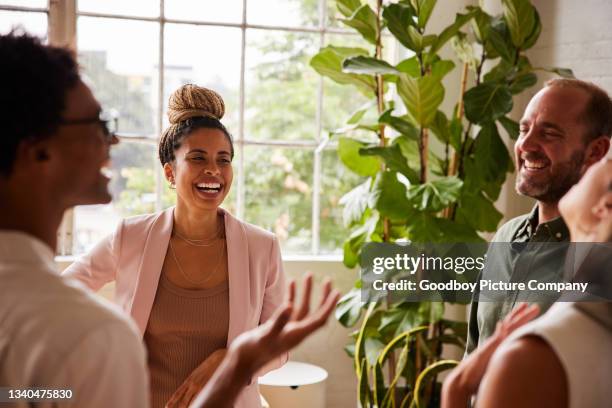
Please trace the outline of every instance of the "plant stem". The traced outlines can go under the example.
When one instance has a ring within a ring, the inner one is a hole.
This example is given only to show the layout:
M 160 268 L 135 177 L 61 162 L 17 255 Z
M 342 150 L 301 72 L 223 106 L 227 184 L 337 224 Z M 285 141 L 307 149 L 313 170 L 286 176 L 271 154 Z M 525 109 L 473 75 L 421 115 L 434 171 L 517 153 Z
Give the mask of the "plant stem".
M 458 104 L 457 114 L 457 118 L 461 121 L 464 115 L 464 101 L 463 97 L 465 93 L 467 85 L 467 80 L 469 71 L 469 67 L 467 63 L 464 63 L 462 71 L 460 87 L 460 96 Z M 457 171 L 458 157 L 458 152 L 454 151 L 448 171 L 447 175 L 451 176 L 455 175 Z
M 419 138 L 420 142 L 419 143 L 420 168 L 420 183 L 426 183 L 427 179 L 428 159 L 429 129 L 425 128 L 421 128 Z

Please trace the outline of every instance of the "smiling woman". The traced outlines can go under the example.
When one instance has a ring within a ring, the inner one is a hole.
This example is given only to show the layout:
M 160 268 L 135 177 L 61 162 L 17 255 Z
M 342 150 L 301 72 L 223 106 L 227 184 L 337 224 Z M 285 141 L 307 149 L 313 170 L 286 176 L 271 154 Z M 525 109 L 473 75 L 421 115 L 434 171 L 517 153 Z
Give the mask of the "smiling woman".
M 153 407 L 164 407 L 184 381 L 194 373 L 200 378 L 209 378 L 201 371 L 214 371 L 216 364 L 206 364 L 208 358 L 221 353 L 240 334 L 266 321 L 283 301 L 285 282 L 278 243 L 272 234 L 252 225 L 239 221 L 220 207 L 229 192 L 233 177 L 232 161 L 234 154 L 233 142 L 229 132 L 220 121 L 225 112 L 224 101 L 215 91 L 189 84 L 179 88 L 170 96 L 168 112 L 170 126 L 163 132 L 159 145 L 159 159 L 171 188 L 176 190 L 176 206 L 159 213 L 129 218 L 122 221 L 114 234 L 104 239 L 88 254 L 78 260 L 65 271 L 65 275 L 78 279 L 95 291 L 111 280 L 116 282 L 115 300 L 135 319 L 148 351 L 148 363 L 151 376 L 151 399 Z M 259 407 L 259 399 L 256 383 L 246 387 L 236 407 Z M 266 369 L 276 368 L 287 360 L 284 356 Z M 180 406 L 187 406 L 190 401 L 179 401 Z

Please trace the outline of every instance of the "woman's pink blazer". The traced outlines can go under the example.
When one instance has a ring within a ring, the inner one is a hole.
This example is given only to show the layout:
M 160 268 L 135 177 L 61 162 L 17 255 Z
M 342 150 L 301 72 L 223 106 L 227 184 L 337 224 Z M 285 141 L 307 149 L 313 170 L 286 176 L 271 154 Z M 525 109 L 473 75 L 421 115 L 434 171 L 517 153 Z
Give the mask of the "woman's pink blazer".
M 161 212 L 124 219 L 113 234 L 105 238 L 88 253 L 77 260 L 63 272 L 63 276 L 79 280 L 95 292 L 108 282 L 115 281 L 115 302 L 133 318 L 143 336 L 147 326 L 173 226 L 173 207 Z M 238 220 L 226 211 L 222 210 L 224 214 L 228 256 L 229 292 L 229 320 L 228 345 L 240 334 L 256 327 L 268 319 L 284 300 L 286 286 L 279 246 L 274 235 L 260 228 Z M 256 384 L 251 384 L 244 391 L 235 406 L 242 408 L 261 407 Z M 282 366 L 287 359 L 287 355 L 265 368 L 269 370 Z

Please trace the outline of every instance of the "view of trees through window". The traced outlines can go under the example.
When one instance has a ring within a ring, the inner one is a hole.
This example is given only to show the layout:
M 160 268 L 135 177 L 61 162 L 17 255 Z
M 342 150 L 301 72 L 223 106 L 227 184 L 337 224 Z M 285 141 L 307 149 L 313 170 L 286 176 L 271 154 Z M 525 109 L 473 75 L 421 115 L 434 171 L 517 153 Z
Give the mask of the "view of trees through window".
M 77 17 L 77 48 L 82 71 L 103 107 L 117 118 L 122 142 L 112 150 L 114 176 L 111 185 L 114 201 L 111 205 L 78 207 L 75 211 L 75 253 L 85 251 L 115 228 L 120 218 L 157 211 L 174 204 L 174 193 L 164 180 L 156 188 L 156 174 L 159 170 L 156 144 L 160 124 L 166 127 L 165 108 L 169 95 L 182 84 L 193 83 L 215 89 L 226 101 L 226 115 L 222 121 L 234 136 L 237 152 L 234 162 L 234 185 L 223 207 L 241 218 L 276 233 L 285 254 L 323 254 L 339 252 L 346 235 L 339 202 L 342 195 L 361 181 L 343 168 L 331 143 L 321 150 L 317 148 L 330 130 L 341 127 L 348 116 L 366 101 L 357 92 L 322 78 L 309 66 L 309 59 L 326 44 L 369 47 L 356 36 L 342 33 L 341 25 L 335 18 L 335 0 L 326 0 L 324 27 L 320 26 L 320 0 L 247 0 L 246 25 L 242 25 L 242 1 L 214 2 L 215 11 L 209 12 L 212 1 L 166 1 L 163 29 L 160 33 L 159 10 L 157 0 L 140 0 L 131 2 L 79 0 Z M 0 25 L 11 12 L 0 10 Z M 163 96 L 159 97 L 160 73 L 163 77 Z M 241 59 L 244 33 L 244 65 Z M 188 24 L 179 20 L 187 19 L 198 24 Z M 160 70 L 160 52 L 164 53 Z M 123 18 L 112 18 L 121 13 Z

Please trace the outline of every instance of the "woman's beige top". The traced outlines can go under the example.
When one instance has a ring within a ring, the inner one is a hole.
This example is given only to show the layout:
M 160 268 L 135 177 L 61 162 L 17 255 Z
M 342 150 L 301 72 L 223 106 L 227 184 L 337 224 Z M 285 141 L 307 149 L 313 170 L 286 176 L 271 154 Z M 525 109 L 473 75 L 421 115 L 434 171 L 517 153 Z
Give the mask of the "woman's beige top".
M 551 348 L 556 355 L 564 369 L 568 387 L 568 408 L 605 408 L 610 407 L 610 380 L 612 376 L 612 305 L 608 303 L 585 302 L 581 303 L 560 302 L 553 305 L 544 315 L 532 322 L 520 328 L 507 339 L 508 344 L 513 340 L 525 336 L 533 335 L 542 338 Z
M 190 290 L 181 288 L 171 283 L 162 271 L 159 284 L 144 337 L 148 353 L 148 364 L 150 372 L 151 396 L 151 404 L 152 408 L 163 407 L 183 381 L 215 350 L 226 347 L 229 324 L 229 289 L 227 281 L 210 289 Z

